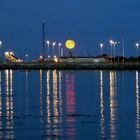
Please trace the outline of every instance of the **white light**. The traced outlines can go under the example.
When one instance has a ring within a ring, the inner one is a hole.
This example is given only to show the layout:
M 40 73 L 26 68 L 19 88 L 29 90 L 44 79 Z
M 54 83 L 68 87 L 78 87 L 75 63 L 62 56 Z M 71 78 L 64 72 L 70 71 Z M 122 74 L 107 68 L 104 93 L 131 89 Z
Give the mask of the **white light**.
M 100 47 L 103 48 L 103 43 L 100 43 Z
M 14 53 L 13 52 L 9 52 L 10 55 L 14 55 Z
M 51 45 L 55 46 L 56 44 L 56 42 L 52 42 L 54 43 Z
M 47 40 L 46 42 L 49 46 L 50 43 L 51 42 Z
M 0 41 L 0 46 L 2 46 L 2 41 Z
M 40 56 L 40 60 L 41 59 L 44 57 Z
M 139 47 L 139 43 L 136 43 L 136 47 L 138 48 Z
M 62 44 L 63 43 L 59 43 L 58 46 L 60 47 Z
M 115 42 L 112 40 L 109 41 L 111 45 Z
M 9 52 L 5 52 L 5 55 L 9 55 Z

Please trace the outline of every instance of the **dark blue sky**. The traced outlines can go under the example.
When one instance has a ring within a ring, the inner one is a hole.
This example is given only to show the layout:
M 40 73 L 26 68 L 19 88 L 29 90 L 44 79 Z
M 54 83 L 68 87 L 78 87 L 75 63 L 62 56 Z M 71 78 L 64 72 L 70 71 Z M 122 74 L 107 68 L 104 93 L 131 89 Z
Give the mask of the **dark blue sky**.
M 100 0 L 70 0 L 72 1 L 64 0 L 14 0 L 0 0 L 0 38 L 3 42 L 3 51 L 7 50 L 11 50 L 15 52 L 19 57 L 24 57 L 27 52 L 30 56 L 30 58 L 34 58 L 39 56 L 41 52 L 42 30 L 42 22 L 45 17 L 46 21 L 46 30 L 47 38 L 64 44 L 67 39 L 72 39 L 76 41 L 76 47 L 74 51 L 77 54 L 83 54 L 83 50 L 85 50 L 87 54 L 96 55 L 100 53 L 99 44 L 101 42 L 105 43 L 105 46 L 103 52 L 110 54 L 110 47 L 108 41 L 110 39 L 115 39 L 121 41 L 123 38 L 125 41 L 125 54 L 128 56 L 136 54 L 136 49 L 133 44 L 137 41 L 140 41 L 140 0 L 106 0 L 108 1 Z M 121 44 L 116 47 L 116 52 L 119 52 L 121 56 Z

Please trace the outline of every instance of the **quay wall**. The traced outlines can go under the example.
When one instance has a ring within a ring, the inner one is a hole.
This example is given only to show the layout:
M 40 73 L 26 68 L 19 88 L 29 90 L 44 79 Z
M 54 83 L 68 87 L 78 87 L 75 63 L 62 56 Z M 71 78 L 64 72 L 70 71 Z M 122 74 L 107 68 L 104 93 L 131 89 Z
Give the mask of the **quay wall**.
M 24 69 L 30 69 L 34 70 L 45 69 L 43 70 L 52 69 L 65 69 L 63 70 L 68 69 L 68 70 L 70 69 L 74 69 L 72 70 L 77 69 L 82 70 L 86 69 L 101 70 L 99 69 L 104 70 L 110 70 L 114 69 L 123 70 L 140 70 L 140 63 L 112 63 L 108 62 L 102 63 L 83 63 L 77 62 L 79 63 L 74 62 L 76 63 L 72 63 L 68 62 L 70 63 L 64 62 L 59 63 L 51 62 L 53 63 L 39 62 L 2 62 L 0 63 L 0 67 L 1 71 L 3 69 L 11 69 L 15 70 Z

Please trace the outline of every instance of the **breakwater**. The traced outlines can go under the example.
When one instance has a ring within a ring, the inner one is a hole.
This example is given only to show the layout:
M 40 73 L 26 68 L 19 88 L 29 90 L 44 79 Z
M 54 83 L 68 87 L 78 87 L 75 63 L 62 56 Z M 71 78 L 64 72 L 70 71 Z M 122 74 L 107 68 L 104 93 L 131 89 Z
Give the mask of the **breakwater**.
M 72 69 L 74 70 L 79 69 L 79 70 L 82 69 L 82 70 L 86 69 L 101 70 L 99 69 L 108 70 L 114 69 L 123 70 L 140 70 L 140 63 L 112 63 L 108 62 L 102 63 L 81 63 L 77 62 L 79 63 L 73 62 L 75 63 L 65 62 L 57 63 L 53 62 L 49 63 L 45 62 L 2 62 L 0 63 L 0 67 L 1 71 L 3 69 L 14 69 L 12 70 L 27 69 L 35 70 L 44 69 L 44 70 L 51 69 L 69 69 L 67 70 Z

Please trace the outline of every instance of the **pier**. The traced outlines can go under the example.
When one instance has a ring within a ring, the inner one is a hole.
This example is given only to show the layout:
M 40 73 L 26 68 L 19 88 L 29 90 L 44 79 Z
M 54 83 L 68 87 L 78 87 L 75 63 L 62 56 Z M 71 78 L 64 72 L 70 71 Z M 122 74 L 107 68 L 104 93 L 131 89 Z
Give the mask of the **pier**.
M 101 63 L 93 63 L 91 62 L 87 63 L 71 62 L 63 62 L 59 63 L 53 62 L 46 63 L 48 62 L 1 62 L 0 65 L 0 69 L 2 70 L 6 69 L 19 70 L 23 69 L 36 70 L 42 69 L 45 70 L 51 69 L 68 70 L 99 70 L 130 70 L 140 70 L 140 63 L 116 63 L 118 62 L 113 63 L 109 62 Z

